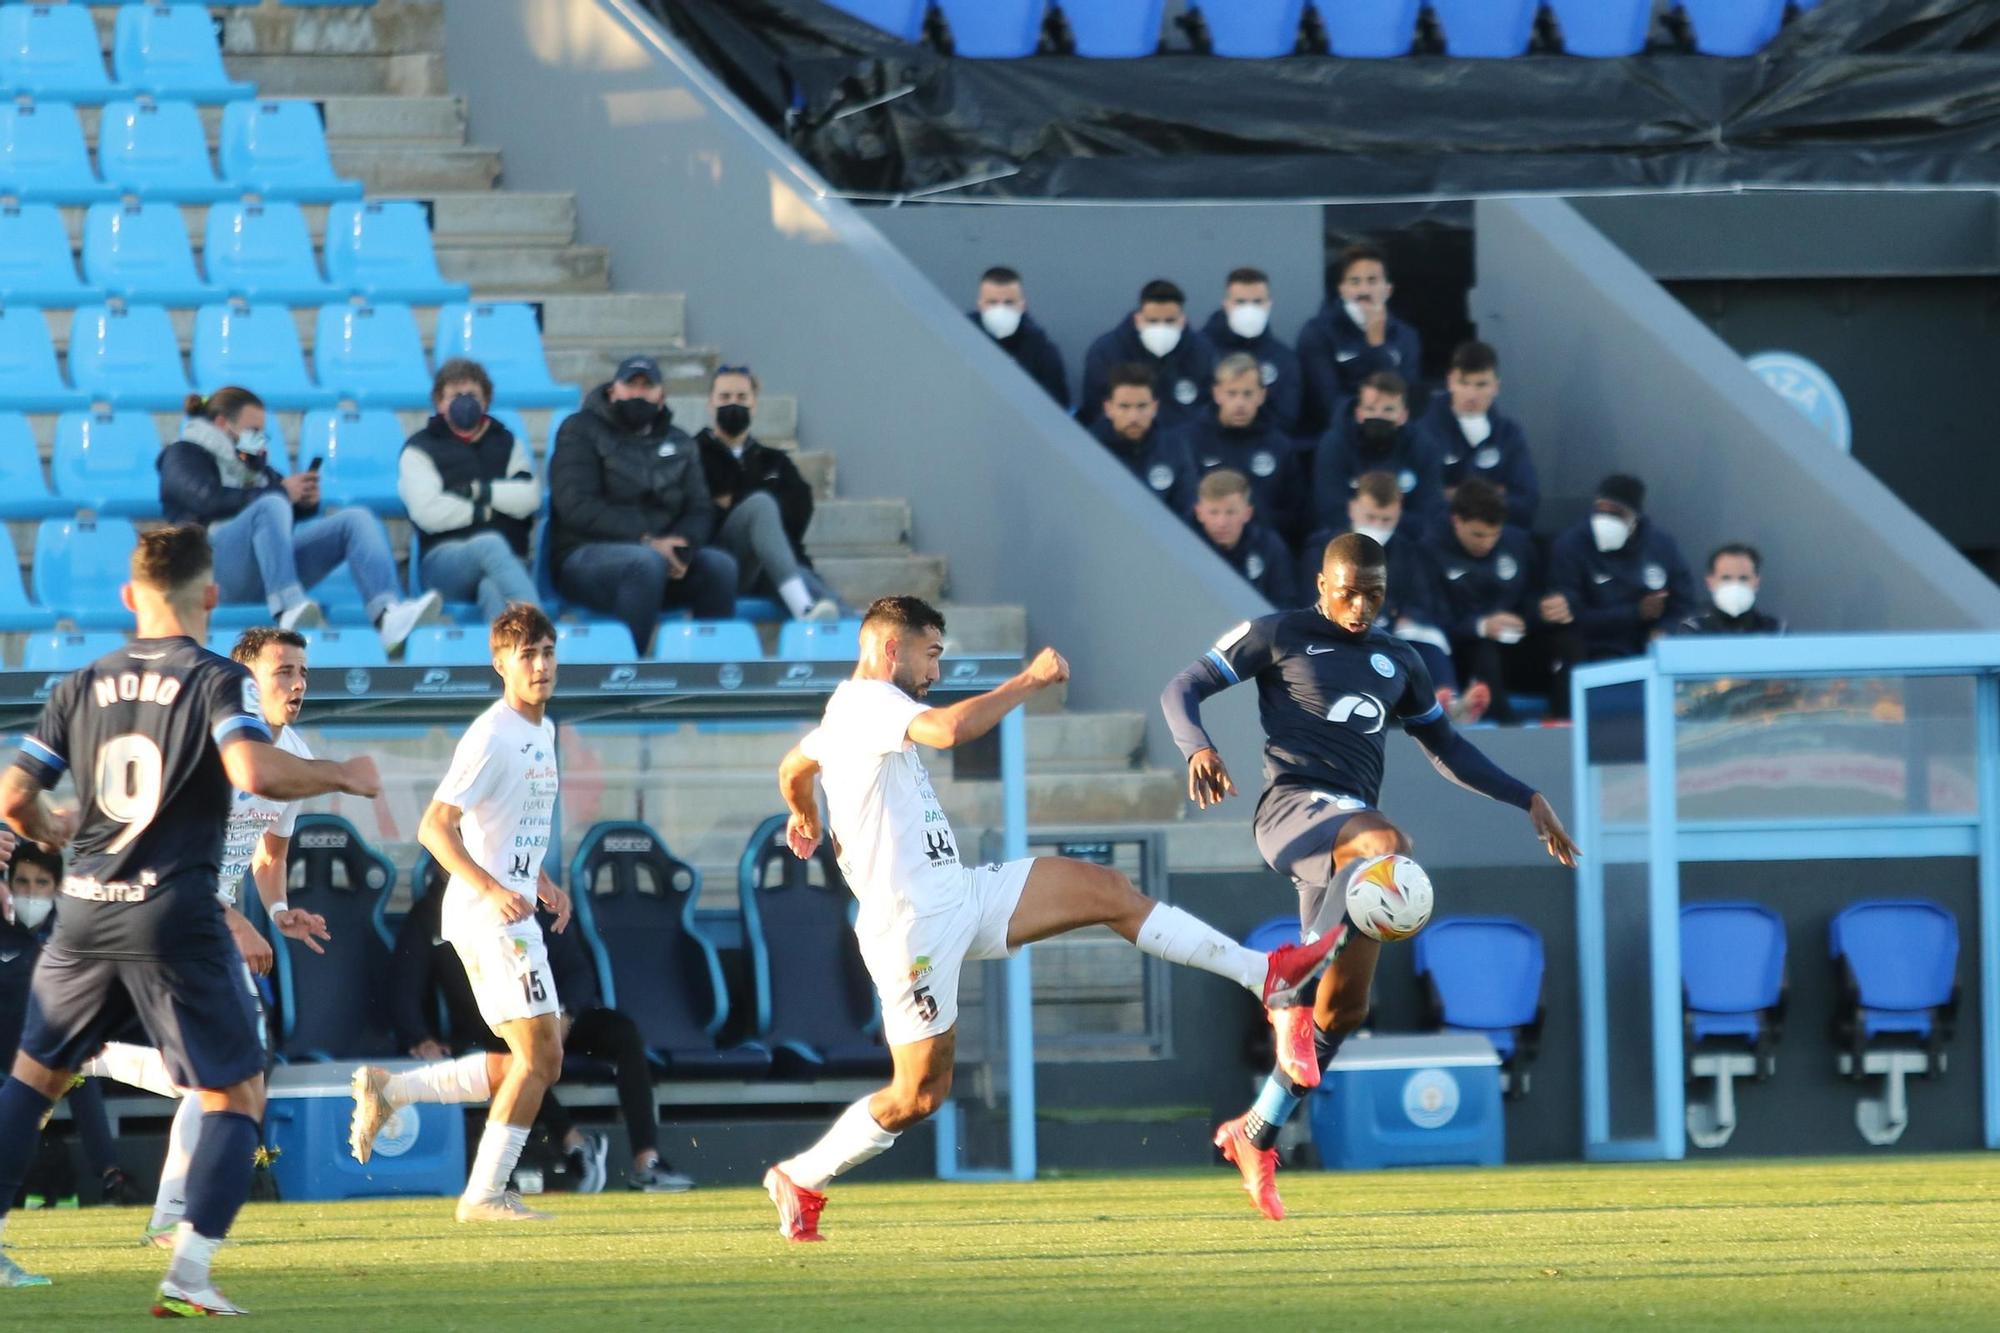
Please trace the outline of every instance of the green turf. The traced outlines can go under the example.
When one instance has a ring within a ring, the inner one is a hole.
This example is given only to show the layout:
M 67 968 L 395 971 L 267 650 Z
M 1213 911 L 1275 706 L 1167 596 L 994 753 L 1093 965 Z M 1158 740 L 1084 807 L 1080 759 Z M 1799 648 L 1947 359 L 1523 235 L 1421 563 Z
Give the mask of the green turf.
M 636 1327 L 871 1327 L 893 1331 L 1008 1325 L 1065 1333 L 1110 1327 L 1346 1330 L 1372 1328 L 2000 1328 L 2000 1158 L 1984 1155 L 1363 1174 L 1285 1173 L 1290 1220 L 1274 1225 L 1254 1215 L 1227 1169 L 1159 1175 L 1066 1177 L 1028 1185 L 858 1184 L 837 1188 L 824 1223 L 830 1243 L 809 1247 L 781 1242 L 762 1194 L 740 1188 L 671 1196 L 551 1197 L 555 1222 L 517 1229 L 456 1227 L 448 1200 L 250 1207 L 219 1264 L 225 1291 L 282 1328 L 521 1330 Z M 145 1309 L 161 1258 L 136 1246 L 140 1210 L 17 1213 L 6 1237 L 27 1266 L 57 1279 L 53 1289 L 0 1291 L 0 1328 L 97 1328 Z

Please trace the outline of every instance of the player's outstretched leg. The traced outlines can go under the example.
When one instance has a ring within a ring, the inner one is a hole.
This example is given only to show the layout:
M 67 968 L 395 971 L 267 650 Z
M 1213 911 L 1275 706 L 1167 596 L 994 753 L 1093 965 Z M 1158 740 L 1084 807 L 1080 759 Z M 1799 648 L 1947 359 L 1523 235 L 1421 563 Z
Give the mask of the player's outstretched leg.
M 50 1070 L 23 1054 L 16 1054 L 13 1075 L 0 1085 L 0 1238 L 4 1238 L 6 1217 L 39 1147 L 42 1126 L 60 1095 L 68 1088 L 71 1076 L 67 1071 Z M 24 1270 L 12 1257 L 0 1249 L 0 1288 L 49 1286 L 51 1279 Z
M 249 1194 L 265 1099 L 264 1079 L 261 1073 L 225 1089 L 190 1092 L 205 1109 L 198 1144 L 189 1167 L 185 1215 L 175 1229 L 172 1260 L 154 1303 L 153 1314 L 163 1317 L 196 1317 L 245 1314 L 213 1285 L 211 1262 Z
M 197 1146 L 205 1110 L 198 1097 L 187 1095 L 174 1084 L 163 1057 L 156 1048 L 121 1042 L 110 1042 L 78 1071 L 86 1076 L 105 1078 L 179 1100 L 162 1165 L 154 1209 L 141 1241 L 144 1245 L 171 1249 L 176 1227 L 185 1213 L 187 1176 Z
M 933 1114 L 949 1097 L 955 1060 L 955 1028 L 934 1037 L 891 1047 L 893 1070 L 891 1085 L 850 1105 L 821 1139 L 805 1151 L 770 1168 L 763 1181 L 778 1211 L 780 1236 L 799 1242 L 821 1241 L 817 1221 L 828 1200 L 824 1191 L 833 1178 L 881 1154 L 892 1146 L 902 1131 Z
M 476 1052 L 450 1060 L 437 1062 L 397 1073 L 366 1065 L 356 1068 L 349 1086 L 355 1103 L 350 1125 L 350 1149 L 357 1162 L 368 1163 L 376 1135 L 395 1110 L 411 1103 L 476 1104 L 488 1101 L 504 1079 L 510 1058 L 506 1053 Z
M 550 1214 L 527 1207 L 508 1183 L 547 1089 L 560 1077 L 562 1046 L 559 1016 L 553 1012 L 499 1023 L 493 1030 L 509 1044 L 503 1076 L 492 1085 L 492 1101 L 488 1119 L 455 1215 L 459 1222 L 489 1221 L 510 1222 L 545 1220 Z

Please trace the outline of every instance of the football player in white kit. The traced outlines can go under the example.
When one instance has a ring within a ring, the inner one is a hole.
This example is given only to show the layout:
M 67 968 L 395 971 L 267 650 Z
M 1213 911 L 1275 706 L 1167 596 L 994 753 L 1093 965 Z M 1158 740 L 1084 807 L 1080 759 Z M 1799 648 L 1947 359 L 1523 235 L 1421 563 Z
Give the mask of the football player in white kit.
M 810 858 L 823 834 L 815 783 L 822 784 L 841 873 L 860 902 L 855 928 L 864 960 L 878 990 L 893 1067 L 891 1085 L 849 1106 L 817 1144 L 768 1170 L 764 1184 L 779 1213 L 780 1234 L 793 1241 L 815 1241 L 830 1179 L 886 1151 L 903 1130 L 931 1115 L 949 1096 L 953 1073 L 960 970 L 966 961 L 1005 957 L 1027 943 L 1091 925 L 1105 924 L 1149 954 L 1233 979 L 1274 1008 L 1297 1004 L 1323 970 L 1335 936 L 1265 954 L 1246 948 L 1180 909 L 1154 902 L 1111 868 L 1064 858 L 1027 858 L 1000 865 L 967 867 L 916 747 L 950 748 L 979 738 L 1033 694 L 1068 679 L 1068 664 L 1052 649 L 1044 649 L 1024 671 L 993 691 L 940 708 L 921 701 L 939 675 L 944 620 L 938 611 L 916 597 L 887 597 L 872 603 L 863 619 L 857 672 L 834 691 L 820 723 L 782 761 L 779 783 L 790 812 L 787 839 L 796 857 Z
M 570 899 L 542 870 L 558 789 L 554 726 L 544 714 L 556 680 L 555 633 L 547 615 L 531 605 L 516 603 L 494 620 L 489 635 L 494 667 L 503 680 L 504 695 L 468 728 L 422 821 L 419 840 L 449 875 L 440 926 L 464 965 L 483 1019 L 508 1046 L 506 1053 L 479 1052 L 397 1073 L 366 1065 L 355 1071 L 350 1145 L 357 1161 L 368 1162 L 377 1132 L 397 1108 L 414 1102 L 469 1103 L 491 1100 L 489 1118 L 455 1214 L 459 1222 L 540 1220 L 549 1214 L 527 1208 L 507 1186 L 545 1092 L 560 1076 L 562 1049 L 558 999 L 535 909 L 537 900 L 554 914 L 558 932 L 569 924 Z

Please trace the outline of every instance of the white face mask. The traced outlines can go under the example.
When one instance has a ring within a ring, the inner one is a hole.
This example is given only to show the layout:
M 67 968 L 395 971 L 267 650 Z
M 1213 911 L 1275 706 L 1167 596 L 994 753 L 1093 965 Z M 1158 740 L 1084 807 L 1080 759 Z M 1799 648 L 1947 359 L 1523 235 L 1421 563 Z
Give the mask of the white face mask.
M 1152 356 L 1162 358 L 1173 352 L 1179 345 L 1183 331 L 1180 325 L 1147 324 L 1138 329 L 1141 343 Z
M 1353 301 L 1343 301 L 1343 308 L 1347 316 L 1355 325 L 1365 328 L 1367 322 L 1365 308 Z
M 1025 313 L 1021 309 L 1008 305 L 993 305 L 979 310 L 980 323 L 995 340 L 1003 340 L 1013 335 L 1020 327 Z
M 1388 527 L 1354 526 L 1353 531 L 1357 534 L 1371 538 L 1381 545 L 1386 546 L 1396 531 L 1394 527 Z
M 1488 416 L 1483 413 L 1472 416 L 1461 415 L 1456 418 L 1462 434 L 1470 445 L 1476 448 L 1481 445 L 1491 436 L 1492 428 Z
M 54 908 L 53 897 L 40 897 L 18 896 L 13 899 L 14 920 L 18 926 L 30 931 L 38 929 L 50 916 Z
M 1628 541 L 1632 533 L 1632 526 L 1619 517 L 1609 514 L 1597 513 L 1590 516 L 1590 526 L 1596 548 L 1601 552 L 1609 552 L 1621 549 Z
M 1228 326 L 1235 335 L 1246 340 L 1253 340 L 1262 336 L 1268 327 L 1270 312 L 1269 306 L 1253 303 L 1241 303 L 1227 308 L 1226 319 Z
M 1712 598 L 1717 609 L 1725 615 L 1733 618 L 1742 616 L 1750 610 L 1755 602 L 1756 590 L 1747 583 L 1731 581 L 1723 583 L 1713 590 Z

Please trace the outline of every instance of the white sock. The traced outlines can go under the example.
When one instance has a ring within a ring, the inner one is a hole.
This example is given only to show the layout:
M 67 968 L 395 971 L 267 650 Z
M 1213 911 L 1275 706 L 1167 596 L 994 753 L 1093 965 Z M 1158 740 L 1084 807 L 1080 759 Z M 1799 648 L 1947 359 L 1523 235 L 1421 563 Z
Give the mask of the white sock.
M 446 1103 L 477 1103 L 490 1100 L 491 1095 L 486 1052 L 476 1052 L 456 1059 L 423 1066 L 389 1076 L 382 1094 L 389 1105 L 398 1107 L 415 1102 Z
M 529 1127 L 511 1125 L 489 1119 L 477 1149 L 463 1197 L 468 1203 L 496 1199 L 505 1192 L 510 1177 L 529 1136 Z
M 847 1107 L 820 1140 L 799 1155 L 779 1164 L 780 1168 L 797 1186 L 816 1191 L 822 1190 L 833 1178 L 879 1155 L 893 1145 L 899 1135 L 881 1128 L 869 1111 L 869 1097 L 864 1097 Z
M 1268 969 L 1266 956 L 1235 941 L 1185 911 L 1166 904 L 1158 904 L 1142 924 L 1135 943 L 1141 951 L 1173 963 L 1192 966 L 1232 980 L 1261 996 Z
M 802 576 L 795 575 L 778 584 L 776 590 L 794 618 L 802 618 L 813 605 L 814 600 Z
M 92 1076 L 103 1077 L 167 1097 L 178 1098 L 183 1094 L 174 1084 L 158 1049 L 117 1042 L 106 1043 L 97 1056 L 85 1062 L 80 1072 Z
M 151 1226 L 156 1230 L 181 1222 L 186 1210 L 186 1184 L 193 1156 L 199 1141 L 205 1110 L 198 1095 L 184 1096 L 172 1121 L 166 1154 L 162 1165 Z
M 182 1220 L 177 1226 L 173 1254 L 167 1277 L 185 1290 L 197 1290 L 210 1285 L 210 1268 L 213 1256 L 222 1243 L 220 1238 L 207 1238 L 196 1233 L 192 1224 Z

